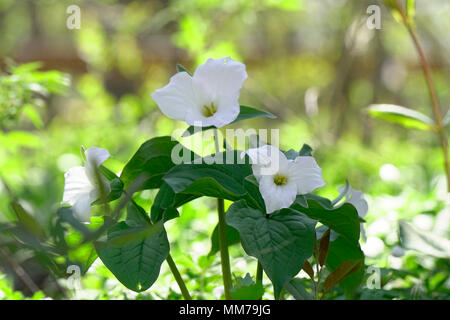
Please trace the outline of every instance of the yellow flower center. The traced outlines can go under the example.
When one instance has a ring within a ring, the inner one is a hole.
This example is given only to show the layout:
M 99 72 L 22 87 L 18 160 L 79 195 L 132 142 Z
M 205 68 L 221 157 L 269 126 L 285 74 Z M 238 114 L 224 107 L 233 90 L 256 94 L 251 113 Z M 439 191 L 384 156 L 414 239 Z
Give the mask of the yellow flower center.
M 204 105 L 203 108 L 203 115 L 206 117 L 210 117 L 214 115 L 216 113 L 217 109 L 214 104 L 214 102 L 211 102 L 210 106 Z
M 274 183 L 279 186 L 283 185 L 287 183 L 287 178 L 284 176 L 277 174 L 274 178 Z

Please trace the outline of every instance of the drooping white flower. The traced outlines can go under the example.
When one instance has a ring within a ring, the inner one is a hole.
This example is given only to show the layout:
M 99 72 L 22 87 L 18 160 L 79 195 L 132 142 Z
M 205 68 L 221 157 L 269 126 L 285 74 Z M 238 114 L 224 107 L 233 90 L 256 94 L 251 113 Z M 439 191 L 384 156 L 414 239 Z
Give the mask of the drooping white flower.
M 86 161 L 84 165 L 71 168 L 65 175 L 65 183 L 62 203 L 65 204 L 71 205 L 74 214 L 81 222 L 89 222 L 90 220 L 91 203 L 99 199 L 100 195 L 100 187 L 96 172 L 102 163 L 110 157 L 108 150 L 96 147 L 93 147 L 86 150 L 85 153 Z M 110 193 L 110 187 L 107 179 L 102 176 L 100 176 L 104 189 L 105 193 Z
M 169 84 L 162 88 L 155 91 L 151 95 L 163 113 L 168 117 L 173 119 L 185 121 L 187 124 L 204 127 L 209 126 L 214 126 L 218 128 L 230 123 L 236 119 L 240 111 L 240 107 L 238 101 L 242 85 L 247 76 L 245 65 L 229 58 L 209 59 L 202 65 L 197 68 L 192 77 L 186 72 L 179 72 L 170 78 Z
M 351 204 L 356 208 L 359 217 L 364 218 L 366 215 L 368 211 L 368 204 L 364 197 L 364 196 L 363 192 L 358 190 L 353 190 L 350 186 L 346 196 L 346 202 Z M 360 223 L 360 230 L 362 234 L 364 239 L 366 239 L 366 233 L 363 224 L 364 223 Z M 340 189 L 341 194 L 344 190 L 344 187 Z
M 291 206 L 297 195 L 306 194 L 316 189 L 325 185 L 321 175 L 322 171 L 315 160 L 312 156 L 299 156 L 292 160 L 287 159 L 285 155 L 278 149 L 270 145 L 266 145 L 259 148 L 250 149 L 246 151 L 251 160 L 253 174 L 259 183 L 259 190 L 265 202 L 267 213 L 271 213 L 277 210 Z

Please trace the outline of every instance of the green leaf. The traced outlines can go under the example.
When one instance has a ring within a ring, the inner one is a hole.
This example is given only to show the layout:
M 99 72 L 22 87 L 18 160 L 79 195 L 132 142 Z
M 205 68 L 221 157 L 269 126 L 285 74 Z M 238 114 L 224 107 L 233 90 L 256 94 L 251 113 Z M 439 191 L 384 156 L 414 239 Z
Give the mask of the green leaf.
M 275 297 L 279 298 L 281 291 L 285 284 L 291 280 L 302 268 L 307 258 L 312 255 L 315 241 L 314 236 L 314 229 L 316 221 L 310 219 L 301 213 L 289 208 L 281 210 L 271 214 L 269 218 L 266 218 L 265 214 L 258 210 L 249 207 L 245 201 L 241 200 L 231 205 L 226 214 L 226 220 L 228 224 L 237 229 L 240 235 L 242 245 L 247 254 L 256 258 L 260 261 L 265 272 L 272 282 L 274 286 Z
M 226 227 L 227 242 L 228 246 L 230 246 L 236 244 L 240 242 L 240 238 L 239 233 L 236 229 L 228 225 Z M 215 255 L 220 249 L 219 244 L 219 240 L 218 225 L 216 225 L 211 236 L 211 247 L 210 251 L 207 256 L 210 256 Z
M 340 286 L 344 289 L 345 294 L 350 297 L 360 285 L 363 279 L 364 275 L 364 268 L 361 267 L 364 265 L 364 254 L 361 249 L 358 243 L 356 244 L 350 242 L 342 236 L 338 236 L 335 240 L 329 242 L 329 248 L 327 257 L 326 262 L 326 267 L 331 271 L 336 270 L 343 262 L 351 260 L 358 260 L 361 262 L 359 270 L 357 270 L 353 273 L 347 276 L 340 282 Z
M 217 158 L 214 155 L 203 158 L 202 164 L 182 164 L 177 166 L 172 169 L 164 176 L 164 180 L 172 189 L 176 193 L 184 193 L 194 195 L 228 199 L 229 200 L 237 200 L 245 196 L 247 192 L 243 185 L 245 178 L 252 173 L 250 165 L 249 166 L 247 157 L 244 164 L 225 164 L 229 158 L 230 162 L 235 163 L 239 156 L 239 152 L 234 151 L 222 153 L 217 154 Z M 219 159 L 223 164 L 212 163 L 214 159 Z
M 139 292 L 147 290 L 157 279 L 160 271 L 161 265 L 168 255 L 170 250 L 166 232 L 162 221 L 153 225 L 136 216 L 140 214 L 135 207 L 129 205 L 128 210 L 129 218 L 127 222 L 121 222 L 112 227 L 108 232 L 107 242 L 97 242 L 96 247 L 98 255 L 107 268 L 111 271 L 122 284 L 133 291 Z M 130 210 L 135 212 L 130 214 Z
M 378 105 L 373 105 L 369 106 L 368 111 L 372 116 L 381 118 L 401 125 L 407 128 L 422 130 L 435 130 L 436 126 L 433 120 L 427 116 L 417 111 L 400 106 L 395 105 L 383 104 Z
M 312 156 L 312 152 L 313 150 L 308 144 L 304 144 L 299 152 L 299 155 L 302 156 Z
M 175 194 L 171 187 L 164 181 L 160 189 L 157 194 L 151 209 L 151 219 L 154 223 L 162 219 L 165 222 L 179 216 L 177 209 L 180 206 L 186 203 L 199 197 L 198 195 L 182 194 Z
M 165 136 L 151 139 L 144 143 L 133 156 L 129 161 L 124 168 L 120 178 L 123 181 L 125 188 L 129 187 L 134 180 L 141 179 L 140 190 L 156 188 L 160 187 L 162 182 L 162 178 L 166 172 L 176 165 L 174 164 L 171 157 L 172 151 L 179 143 L 171 140 L 171 137 Z M 184 156 L 186 151 L 190 160 L 193 154 L 188 150 L 180 145 L 180 147 Z
M 322 204 L 318 200 L 308 199 L 307 202 L 308 206 L 306 209 L 297 199 L 302 199 L 302 197 L 298 197 L 291 207 L 305 214 L 312 219 L 318 220 L 325 225 L 350 241 L 350 243 L 357 244 L 359 240 L 360 232 L 359 216 L 355 207 L 349 203 L 344 203 L 343 205 L 336 208 L 330 208 Z
M 340 282 L 346 277 L 351 274 L 357 271 L 358 271 L 361 266 L 361 260 L 357 259 L 358 260 L 348 260 L 343 262 L 332 272 L 328 275 L 324 282 L 323 287 L 323 292 L 327 292 L 328 291 L 333 287 Z
M 240 108 L 240 112 L 238 116 L 234 121 L 229 124 L 231 124 L 244 120 L 257 117 L 266 117 L 272 119 L 276 118 L 276 116 L 268 112 L 260 110 L 257 109 L 252 107 L 241 105 Z M 214 126 L 202 127 L 198 127 L 190 126 L 183 134 L 184 138 L 185 137 L 189 136 L 197 132 L 204 131 L 215 128 Z
M 17 201 L 13 200 L 11 203 L 11 207 L 13 210 L 17 218 L 20 225 L 26 230 L 35 236 L 40 239 L 44 239 L 46 234 L 45 235 L 45 231 L 37 220 L 20 205 Z
M 261 283 L 255 283 L 250 274 L 248 272 L 244 277 L 240 277 L 236 278 L 236 286 L 231 289 L 231 295 L 233 299 L 238 300 L 260 300 L 265 292 Z
M 419 230 L 409 223 L 403 220 L 399 220 L 399 237 L 401 242 L 401 246 L 407 249 L 416 250 L 422 253 L 436 257 L 450 259 L 450 241 L 447 239 L 426 231 Z
M 307 292 L 302 283 L 302 280 L 298 278 L 294 278 L 289 282 L 285 285 L 285 289 L 297 300 L 313 300 L 313 297 Z

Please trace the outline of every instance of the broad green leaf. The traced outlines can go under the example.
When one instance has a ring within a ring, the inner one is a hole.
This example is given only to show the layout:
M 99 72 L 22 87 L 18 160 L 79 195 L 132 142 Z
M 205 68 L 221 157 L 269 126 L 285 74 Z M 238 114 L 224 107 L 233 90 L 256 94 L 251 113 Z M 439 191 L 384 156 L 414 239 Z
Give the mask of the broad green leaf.
M 401 243 L 402 247 L 409 249 L 418 251 L 422 253 L 436 257 L 450 259 L 450 241 L 447 239 L 436 235 L 432 233 L 420 230 L 404 220 L 399 220 L 399 236 Z
M 344 278 L 353 273 L 357 271 L 358 271 L 361 266 L 361 260 L 357 259 L 358 260 L 348 260 L 343 262 L 332 272 L 328 275 L 324 282 L 323 287 L 323 291 L 326 292 L 343 280 Z
M 231 124 L 244 120 L 257 117 L 265 117 L 273 119 L 277 117 L 276 116 L 268 112 L 260 110 L 257 109 L 252 107 L 241 105 L 240 108 L 240 112 L 236 119 L 229 124 Z M 197 132 L 204 131 L 215 128 L 214 126 L 202 127 L 198 127 L 190 126 L 183 134 L 184 138 L 185 137 L 189 136 Z
M 317 220 L 347 239 L 352 243 L 357 244 L 359 240 L 360 232 L 360 220 L 357 211 L 354 206 L 349 203 L 345 203 L 341 206 L 334 208 L 330 208 L 325 206 L 315 199 L 307 199 L 308 208 L 304 207 L 297 199 L 291 207 L 305 214 L 312 219 Z
M 171 157 L 172 151 L 179 143 L 176 141 L 172 141 L 171 137 L 165 136 L 151 139 L 144 143 L 133 156 L 129 161 L 124 168 L 120 178 L 123 182 L 126 189 L 135 179 L 142 179 L 140 190 L 156 188 L 159 188 L 162 182 L 162 178 L 166 172 L 175 166 Z M 182 147 L 180 149 L 183 153 L 188 151 L 189 159 L 191 159 L 191 152 Z
M 383 104 L 378 105 L 373 105 L 369 106 L 368 111 L 372 116 L 381 118 L 401 125 L 407 128 L 422 130 L 435 130 L 435 124 L 433 120 L 427 116 L 417 111 L 400 106 L 395 105 Z
M 141 218 L 137 218 L 140 214 L 135 207 L 129 206 L 129 218 L 127 222 L 121 222 L 112 227 L 108 232 L 107 242 L 97 242 L 96 247 L 98 255 L 107 268 L 112 272 L 121 283 L 131 290 L 138 292 L 144 291 L 150 287 L 157 279 L 160 271 L 161 265 L 168 255 L 170 250 L 166 232 L 162 221 L 152 225 Z
M 231 289 L 231 295 L 233 299 L 238 300 L 257 300 L 261 299 L 264 293 L 264 289 L 260 283 L 255 283 L 250 274 L 248 272 L 244 277 L 240 277 L 236 278 L 236 286 Z
M 240 242 L 240 238 L 239 233 L 236 229 L 228 225 L 226 227 L 227 242 L 228 246 L 230 246 L 236 244 Z M 216 225 L 211 236 L 211 248 L 209 254 L 208 252 L 208 256 L 211 256 L 217 253 L 220 249 L 219 244 L 219 240 L 218 225 Z
M 285 285 L 285 289 L 297 300 L 313 300 L 313 297 L 307 292 L 302 283 L 302 280 L 298 278 L 294 278 L 289 282 Z
M 337 269 L 343 262 L 351 260 L 357 260 L 361 261 L 360 268 L 352 274 L 348 275 L 341 281 L 339 285 L 343 288 L 346 295 L 350 297 L 359 286 L 363 280 L 364 272 L 364 268 L 362 267 L 364 264 L 364 254 L 361 249 L 358 243 L 356 244 L 350 242 L 342 236 L 340 236 L 329 243 L 329 248 L 327 257 L 326 262 L 326 266 L 329 270 L 333 271 Z
M 263 212 L 249 207 L 245 201 L 241 200 L 231 205 L 226 214 L 226 220 L 228 224 L 237 229 L 240 235 L 242 245 L 247 254 L 256 258 L 260 261 L 265 272 L 272 282 L 274 286 L 275 297 L 279 298 L 280 293 L 285 284 L 291 280 L 302 268 L 307 258 L 312 255 L 315 241 L 314 236 L 314 229 L 316 221 L 310 219 L 303 214 L 292 209 L 283 209 L 271 214 L 268 219 Z
M 245 159 L 245 164 L 226 164 L 228 158 L 233 163 L 235 163 L 239 156 L 239 152 L 231 151 L 217 154 L 217 158 L 213 155 L 202 159 L 202 164 L 182 164 L 177 166 L 172 169 L 164 176 L 164 180 L 172 189 L 176 193 L 184 193 L 194 195 L 228 199 L 229 200 L 237 200 L 245 196 L 247 192 L 243 185 L 245 178 L 252 173 L 251 167 L 248 163 L 248 158 Z M 223 164 L 212 163 L 214 159 L 220 159 Z

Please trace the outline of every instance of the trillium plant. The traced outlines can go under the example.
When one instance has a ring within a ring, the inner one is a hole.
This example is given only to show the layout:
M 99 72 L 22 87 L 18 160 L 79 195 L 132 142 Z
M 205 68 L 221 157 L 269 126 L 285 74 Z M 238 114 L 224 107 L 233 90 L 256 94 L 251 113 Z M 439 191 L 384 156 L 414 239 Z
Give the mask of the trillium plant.
M 199 197 L 216 198 L 218 225 L 211 233 L 211 258 L 220 259 L 223 281 L 223 298 L 228 299 L 262 299 L 263 295 L 277 299 L 323 299 L 330 290 L 340 290 L 350 298 L 362 281 L 364 274 L 364 255 L 360 247 L 363 218 L 368 209 L 362 193 L 351 189 L 347 182 L 336 199 L 328 199 L 312 193 L 325 185 L 321 169 L 313 156 L 311 147 L 305 144 L 299 149 L 282 150 L 274 143 L 268 143 L 258 136 L 255 143 L 247 143 L 244 151 L 232 148 L 227 141 L 221 141 L 219 128 L 254 117 L 275 118 L 273 114 L 239 104 L 239 95 L 247 75 L 245 65 L 230 58 L 209 59 L 191 74 L 180 64 L 167 85 L 151 94 L 163 114 L 170 118 L 185 121 L 188 125 L 184 136 L 211 129 L 214 133 L 215 153 L 205 156 L 194 153 L 174 138 L 167 136 L 153 138 L 142 144 L 117 176 L 102 164 L 111 156 L 108 150 L 94 147 L 81 151 L 85 161 L 84 166 L 74 167 L 66 173 L 62 206 L 58 212 L 58 217 L 84 233 L 83 243 L 94 243 L 95 251 L 84 257 L 83 272 L 87 270 L 97 256 L 124 286 L 137 292 L 149 289 L 158 278 L 162 264 L 166 261 L 185 299 L 193 299 L 171 255 L 168 237 L 164 226 L 167 221 L 178 218 L 183 205 Z M 247 255 L 256 259 L 256 270 L 232 270 L 228 247 L 240 244 Z M 133 199 L 138 193 L 150 189 L 157 189 L 149 213 Z M 91 206 L 98 206 L 101 216 L 91 214 Z M 246 273 L 244 277 L 235 276 Z

